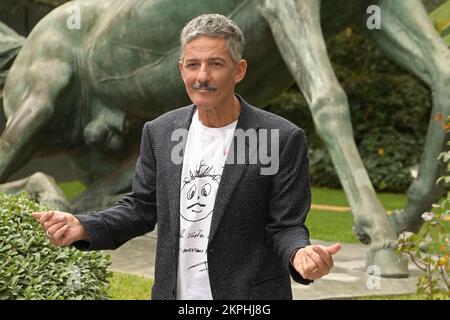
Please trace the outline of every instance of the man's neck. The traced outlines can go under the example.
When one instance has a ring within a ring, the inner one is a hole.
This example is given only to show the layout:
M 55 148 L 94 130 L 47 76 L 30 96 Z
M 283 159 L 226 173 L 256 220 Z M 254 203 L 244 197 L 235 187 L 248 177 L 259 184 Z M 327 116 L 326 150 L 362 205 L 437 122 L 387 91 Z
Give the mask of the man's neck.
M 233 94 L 231 101 L 225 105 L 213 109 L 207 110 L 203 110 L 198 107 L 198 117 L 200 122 L 205 126 L 214 128 L 218 128 L 226 126 L 231 123 L 232 123 L 238 119 L 240 114 L 241 108 L 239 99 Z

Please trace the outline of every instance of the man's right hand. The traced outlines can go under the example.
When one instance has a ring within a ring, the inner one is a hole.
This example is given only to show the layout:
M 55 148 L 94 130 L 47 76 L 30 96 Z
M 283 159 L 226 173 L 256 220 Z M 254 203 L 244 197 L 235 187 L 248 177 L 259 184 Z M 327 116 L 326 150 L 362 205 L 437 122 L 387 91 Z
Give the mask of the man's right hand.
M 58 211 L 46 211 L 42 212 L 33 212 L 32 214 L 33 218 L 41 224 L 48 238 L 53 245 L 58 246 L 64 246 L 72 244 L 74 242 L 82 240 L 88 240 L 88 237 L 80 221 L 73 215 L 69 213 Z

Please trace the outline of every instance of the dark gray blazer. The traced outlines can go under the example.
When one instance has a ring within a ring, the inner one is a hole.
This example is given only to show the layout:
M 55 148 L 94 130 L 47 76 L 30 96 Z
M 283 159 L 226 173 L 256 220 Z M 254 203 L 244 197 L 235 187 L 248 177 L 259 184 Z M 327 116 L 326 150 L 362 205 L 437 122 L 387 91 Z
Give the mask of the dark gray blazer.
M 236 129 L 279 129 L 279 171 L 274 175 L 260 175 L 260 164 L 225 164 L 216 198 L 212 220 L 207 254 L 211 291 L 214 299 L 292 299 L 290 280 L 290 274 L 295 281 L 305 284 L 311 282 L 302 278 L 290 265 L 290 257 L 295 249 L 310 244 L 308 230 L 304 224 L 311 202 L 307 144 L 304 131 L 285 119 L 251 106 L 240 97 L 241 110 Z M 142 135 L 140 154 L 136 165 L 132 192 L 126 195 L 112 207 L 103 211 L 77 215 L 88 235 L 90 242 L 81 241 L 74 244 L 80 250 L 116 249 L 130 239 L 152 231 L 158 222 L 155 280 L 152 295 L 152 299 L 175 299 L 179 240 L 179 213 L 182 164 L 174 164 L 171 160 L 171 150 L 180 142 L 171 140 L 172 131 L 179 128 L 189 129 L 195 106 L 191 105 L 167 113 L 145 124 Z

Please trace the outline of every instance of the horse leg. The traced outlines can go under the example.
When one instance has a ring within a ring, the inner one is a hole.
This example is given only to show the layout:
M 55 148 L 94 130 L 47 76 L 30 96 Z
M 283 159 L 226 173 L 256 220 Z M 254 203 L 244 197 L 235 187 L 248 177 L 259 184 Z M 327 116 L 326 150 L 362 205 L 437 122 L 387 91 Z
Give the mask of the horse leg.
M 444 192 L 444 183 L 436 184 L 437 179 L 445 173 L 445 165 L 437 159 L 440 153 L 444 151 L 448 136 L 440 123 L 432 120 L 436 114 L 441 113 L 447 117 L 450 113 L 450 52 L 433 26 L 420 0 L 398 0 L 394 1 L 382 0 L 379 4 L 381 11 L 381 30 L 368 30 L 365 26 L 365 21 L 361 21 L 358 27 L 382 49 L 392 60 L 405 68 L 427 84 L 432 92 L 433 105 L 424 148 L 421 158 L 418 176 L 407 191 L 408 201 L 403 212 L 397 212 L 390 217 L 398 232 L 407 231 L 417 232 L 422 224 L 421 214 L 430 209 L 432 204 L 438 201 Z
M 40 130 L 44 128 L 48 124 L 54 113 L 55 109 L 55 101 L 62 89 L 66 87 L 71 77 L 72 72 L 70 68 L 67 64 L 57 60 L 46 60 L 40 59 L 33 63 L 26 72 L 25 79 L 20 80 L 26 81 L 27 89 L 23 99 L 16 99 L 14 88 L 8 87 L 8 80 L 5 95 L 5 110 L 10 109 L 17 110 L 8 120 L 5 128 L 0 138 L 0 182 L 5 182 L 10 174 L 19 168 L 30 159 L 39 140 L 46 137 L 40 136 Z M 20 105 L 16 108 L 8 105 L 10 101 L 16 101 Z
M 305 0 L 301 1 L 287 0 L 282 2 L 271 0 L 266 0 L 261 2 L 259 9 L 268 22 L 281 53 L 294 78 L 302 91 L 309 105 L 318 132 L 328 148 L 342 184 L 351 205 L 354 218 L 354 229 L 359 239 L 363 242 L 372 244 L 367 261 L 367 265 L 375 265 L 379 268 L 381 276 L 390 277 L 400 277 L 407 276 L 407 270 L 404 259 L 397 255 L 394 249 L 397 242 L 397 234 L 389 222 L 386 212 L 378 199 L 359 154 L 353 136 L 349 108 L 346 95 L 337 80 L 328 57 L 320 23 L 320 1 L 314 0 Z

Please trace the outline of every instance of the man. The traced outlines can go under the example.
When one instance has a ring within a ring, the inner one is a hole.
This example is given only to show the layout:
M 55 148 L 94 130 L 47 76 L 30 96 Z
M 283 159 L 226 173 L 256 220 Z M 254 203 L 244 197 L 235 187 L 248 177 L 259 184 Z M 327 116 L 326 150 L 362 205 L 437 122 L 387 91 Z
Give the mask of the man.
M 76 216 L 62 212 L 37 212 L 32 215 L 42 224 L 51 242 L 56 245 L 73 245 L 83 250 L 115 249 L 130 239 L 153 230 L 158 222 L 158 234 L 153 299 L 292 299 L 289 274 L 295 281 L 306 284 L 327 274 L 333 266 L 332 255 L 340 249 L 339 243 L 329 247 L 310 245 L 308 230 L 304 224 L 310 205 L 310 185 L 308 171 L 307 142 L 303 130 L 286 120 L 251 106 L 234 93 L 235 85 L 244 78 L 248 64 L 241 57 L 244 46 L 243 34 L 234 22 L 220 14 L 200 15 L 188 23 L 181 33 L 181 56 L 179 66 L 192 105 L 169 112 L 144 125 L 140 154 L 136 166 L 132 192 L 107 210 Z M 260 154 L 253 150 L 267 146 L 262 140 L 248 139 L 243 152 L 249 156 L 247 163 L 242 163 L 242 149 L 235 152 L 236 135 L 240 132 L 272 132 L 277 139 L 269 139 L 271 145 L 280 147 L 280 153 L 274 153 L 277 171 L 262 175 L 262 162 L 250 161 L 250 156 Z M 181 161 L 175 160 L 178 150 L 182 156 Z M 180 130 L 187 134 L 179 136 Z

